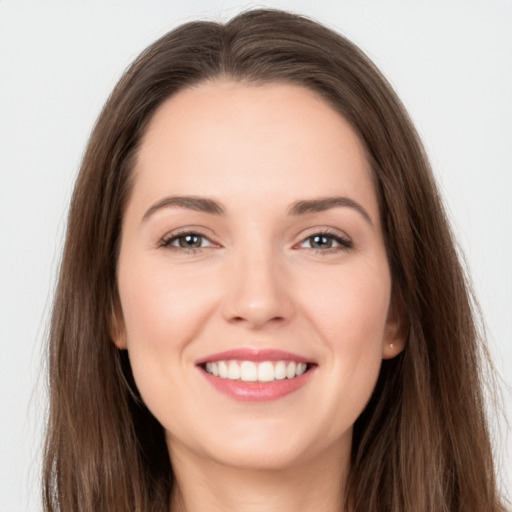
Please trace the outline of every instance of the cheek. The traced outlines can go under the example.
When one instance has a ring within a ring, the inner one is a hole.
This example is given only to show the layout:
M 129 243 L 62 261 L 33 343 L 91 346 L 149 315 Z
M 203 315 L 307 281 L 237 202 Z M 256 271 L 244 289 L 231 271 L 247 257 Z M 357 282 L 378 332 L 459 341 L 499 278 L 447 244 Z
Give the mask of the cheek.
M 317 327 L 332 344 L 333 348 L 338 347 L 358 351 L 378 345 L 381 349 L 385 335 L 385 331 L 390 299 L 391 280 L 386 262 L 381 265 L 358 265 L 327 272 L 325 276 L 320 275 L 306 287 L 309 291 L 307 301 L 308 306 L 311 316 Z
M 165 261 L 152 264 L 142 262 L 138 265 L 135 257 L 119 267 L 119 290 L 129 349 L 141 343 L 149 349 L 174 350 L 192 338 L 202 325 L 202 319 L 207 313 L 211 300 L 208 296 L 208 287 L 201 275 L 191 276 L 183 272 L 169 272 Z
M 126 344 L 135 381 L 143 399 L 153 413 L 173 409 L 172 403 L 179 394 L 173 391 L 179 390 L 187 381 L 188 375 L 183 373 L 182 369 L 190 365 L 186 348 L 191 340 L 196 339 L 205 323 L 212 301 L 201 279 L 186 279 L 181 272 L 170 273 L 164 263 L 151 264 L 146 261 L 140 261 L 133 255 L 120 261 L 118 277 L 126 340 Z M 167 403 L 158 403 L 165 398 Z
M 327 356 L 323 363 L 332 377 L 329 383 L 331 395 L 336 396 L 338 400 L 333 403 L 333 413 L 340 421 L 333 421 L 333 425 L 344 424 L 348 417 L 353 421 L 359 416 L 371 395 L 380 371 L 389 305 L 391 284 L 387 264 L 376 266 L 364 265 L 333 273 L 321 280 L 315 280 L 315 284 L 309 287 L 311 293 L 307 308 L 316 331 L 320 332 Z M 339 408 L 341 402 L 344 406 Z

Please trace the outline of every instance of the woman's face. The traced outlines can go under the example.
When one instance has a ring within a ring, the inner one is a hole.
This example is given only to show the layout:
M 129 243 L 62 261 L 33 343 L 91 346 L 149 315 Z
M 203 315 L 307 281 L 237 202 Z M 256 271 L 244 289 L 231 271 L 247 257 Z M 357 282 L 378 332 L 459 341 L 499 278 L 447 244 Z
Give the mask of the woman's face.
M 331 453 L 349 454 L 353 424 L 371 396 L 383 358 L 394 356 L 402 347 L 398 317 L 390 311 L 391 280 L 371 172 L 358 138 L 347 122 L 316 94 L 304 88 L 285 84 L 249 85 L 221 80 L 178 92 L 158 109 L 143 139 L 136 164 L 134 186 L 123 220 L 118 276 L 121 309 L 114 338 L 118 348 L 127 348 L 135 380 L 145 403 L 165 429 L 171 457 L 195 456 L 237 467 L 264 468 L 286 467 Z

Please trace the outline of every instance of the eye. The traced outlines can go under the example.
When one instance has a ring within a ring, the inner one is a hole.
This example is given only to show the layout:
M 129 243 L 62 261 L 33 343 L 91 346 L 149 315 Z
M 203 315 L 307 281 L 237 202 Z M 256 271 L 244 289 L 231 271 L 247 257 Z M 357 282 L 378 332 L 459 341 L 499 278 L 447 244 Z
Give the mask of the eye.
M 182 232 L 167 236 L 161 241 L 160 246 L 178 250 L 180 249 L 192 251 L 201 249 L 205 247 L 215 246 L 207 237 L 199 233 L 193 232 Z
M 335 252 L 351 248 L 353 244 L 350 240 L 339 235 L 327 232 L 322 232 L 320 233 L 316 233 L 308 237 L 300 243 L 300 247 L 315 250 L 322 252 Z

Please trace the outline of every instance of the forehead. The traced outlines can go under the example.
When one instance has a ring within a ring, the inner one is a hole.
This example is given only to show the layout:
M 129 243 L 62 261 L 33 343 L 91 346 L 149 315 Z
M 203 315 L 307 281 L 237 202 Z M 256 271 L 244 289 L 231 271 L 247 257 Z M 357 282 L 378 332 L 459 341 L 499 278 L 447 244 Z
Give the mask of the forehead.
M 366 203 L 376 216 L 376 202 L 370 169 L 361 143 L 353 129 L 327 102 L 314 92 L 301 86 L 282 83 L 255 85 L 225 80 L 218 80 L 181 91 L 164 102 L 155 113 L 142 140 L 135 169 L 134 195 L 143 196 L 148 202 L 157 199 L 158 194 L 189 194 L 213 196 L 233 203 L 259 199 L 268 204 L 278 201 L 289 202 L 305 196 L 350 195 Z

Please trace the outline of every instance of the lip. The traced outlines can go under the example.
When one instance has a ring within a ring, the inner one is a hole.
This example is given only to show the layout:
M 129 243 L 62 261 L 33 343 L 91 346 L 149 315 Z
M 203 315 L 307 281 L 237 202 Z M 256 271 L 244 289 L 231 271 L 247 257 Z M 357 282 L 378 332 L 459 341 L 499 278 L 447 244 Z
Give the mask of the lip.
M 253 402 L 259 402 L 276 400 L 298 390 L 306 384 L 314 372 L 314 367 L 300 376 L 289 379 L 277 380 L 265 383 L 257 382 L 245 382 L 238 380 L 223 379 L 212 375 L 200 369 L 203 376 L 216 390 L 238 401 Z
M 196 361 L 196 366 L 208 383 L 218 391 L 237 401 L 248 402 L 261 402 L 277 400 L 294 392 L 305 386 L 316 370 L 317 365 L 311 360 L 295 354 L 280 350 L 268 349 L 238 348 L 209 355 Z M 309 368 L 304 374 L 290 379 L 276 380 L 269 382 L 246 382 L 239 380 L 233 380 L 217 377 L 205 371 L 204 364 L 221 360 L 244 360 L 256 362 L 269 361 L 291 361 L 307 363 Z
M 307 363 L 314 363 L 314 361 L 292 353 L 280 350 L 270 349 L 238 348 L 209 355 L 196 361 L 195 365 L 202 365 L 208 362 L 213 362 L 221 360 L 246 360 L 255 362 L 272 361 L 277 361 L 281 360 L 286 361 L 291 361 Z

